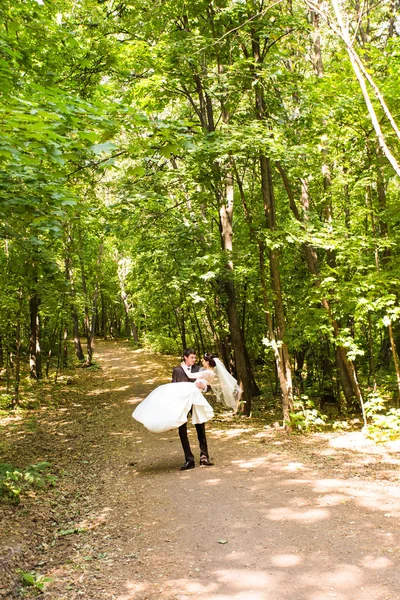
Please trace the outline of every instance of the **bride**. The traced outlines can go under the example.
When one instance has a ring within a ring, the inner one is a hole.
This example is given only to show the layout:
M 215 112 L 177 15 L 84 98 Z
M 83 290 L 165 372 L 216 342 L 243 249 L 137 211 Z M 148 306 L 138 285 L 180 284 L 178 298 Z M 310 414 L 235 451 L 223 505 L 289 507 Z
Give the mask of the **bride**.
M 132 414 L 133 418 L 140 422 L 151 432 L 159 433 L 178 428 L 187 422 L 189 410 L 192 412 L 192 421 L 194 425 L 206 422 L 214 416 L 214 411 L 197 386 L 190 382 L 175 382 L 162 385 L 153 390 L 138 406 Z M 226 369 L 221 361 L 212 354 L 206 353 L 202 361 L 203 370 L 188 374 L 189 378 L 203 383 L 211 388 L 218 400 L 236 412 L 241 393 L 241 389 L 236 380 Z

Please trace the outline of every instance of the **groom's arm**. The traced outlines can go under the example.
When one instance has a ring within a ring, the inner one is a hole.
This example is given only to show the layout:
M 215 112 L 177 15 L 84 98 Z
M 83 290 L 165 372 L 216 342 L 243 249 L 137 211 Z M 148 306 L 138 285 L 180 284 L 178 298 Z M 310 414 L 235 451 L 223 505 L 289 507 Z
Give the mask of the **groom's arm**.
M 183 380 L 182 375 L 182 371 L 181 367 L 176 367 L 173 369 L 172 376 L 172 382 L 182 382 Z

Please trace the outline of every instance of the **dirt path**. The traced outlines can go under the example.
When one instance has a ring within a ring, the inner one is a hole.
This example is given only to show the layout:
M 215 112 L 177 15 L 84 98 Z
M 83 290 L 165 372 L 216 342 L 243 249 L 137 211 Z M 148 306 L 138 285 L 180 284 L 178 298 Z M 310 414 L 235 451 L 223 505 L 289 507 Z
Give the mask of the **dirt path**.
M 255 426 L 250 420 L 237 423 L 216 419 L 208 428 L 208 441 L 215 466 L 179 472 L 183 458 L 177 431 L 157 436 L 149 433 L 130 417 L 135 404 L 157 384 L 168 381 L 172 365 L 170 359 L 159 358 L 112 343 L 98 343 L 95 355 L 103 370 L 88 374 L 86 391 L 80 395 L 71 385 L 63 406 L 37 413 L 34 436 L 18 434 L 16 428 L 8 430 L 8 457 L 23 449 L 30 460 L 46 459 L 58 465 L 61 477 L 58 489 L 37 507 L 25 506 L 25 526 L 8 509 L 3 514 L 8 523 L 6 547 L 26 562 L 22 564 L 54 578 L 43 597 L 50 600 L 289 600 L 400 600 L 400 504 L 399 453 L 363 442 L 360 433 L 288 437 L 278 431 Z M 31 530 L 31 555 L 26 551 L 26 537 Z M 193 450 L 198 449 L 192 434 Z

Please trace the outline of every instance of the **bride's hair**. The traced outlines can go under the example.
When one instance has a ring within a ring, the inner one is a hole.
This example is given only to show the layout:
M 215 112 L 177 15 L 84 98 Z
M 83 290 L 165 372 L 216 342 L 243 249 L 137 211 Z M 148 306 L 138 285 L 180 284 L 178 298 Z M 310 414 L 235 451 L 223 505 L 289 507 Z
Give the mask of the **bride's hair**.
M 208 362 L 211 367 L 215 367 L 216 365 L 214 358 L 216 358 L 216 356 L 210 353 L 205 353 L 204 358 L 204 360 Z

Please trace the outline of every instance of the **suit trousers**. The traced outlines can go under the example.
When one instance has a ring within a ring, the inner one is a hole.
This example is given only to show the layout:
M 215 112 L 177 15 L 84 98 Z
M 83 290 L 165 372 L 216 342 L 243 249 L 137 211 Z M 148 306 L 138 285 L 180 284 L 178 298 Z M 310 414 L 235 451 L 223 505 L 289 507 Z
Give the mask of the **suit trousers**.
M 184 452 L 185 457 L 185 461 L 193 462 L 195 460 L 190 445 L 187 432 L 187 423 L 185 423 L 179 427 L 179 434 L 182 445 Z M 205 428 L 205 423 L 195 425 L 196 430 L 200 448 L 200 456 L 204 456 L 209 458 L 208 451 Z

